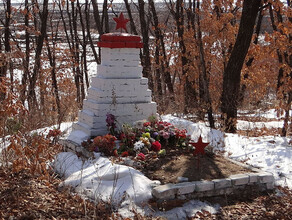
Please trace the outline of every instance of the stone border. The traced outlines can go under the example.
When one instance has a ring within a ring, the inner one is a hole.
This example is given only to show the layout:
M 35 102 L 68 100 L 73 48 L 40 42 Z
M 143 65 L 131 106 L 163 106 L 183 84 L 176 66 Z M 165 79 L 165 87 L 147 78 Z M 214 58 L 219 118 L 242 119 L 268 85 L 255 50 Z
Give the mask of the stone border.
M 256 168 L 250 169 L 256 173 L 249 173 L 232 175 L 227 178 L 219 179 L 214 179 L 210 181 L 202 180 L 203 181 L 184 182 L 176 184 L 168 184 L 156 186 L 153 187 L 152 192 L 153 197 L 157 200 L 185 199 L 195 199 L 204 197 L 208 197 L 234 194 L 251 192 L 253 190 L 263 191 L 274 190 L 274 178 L 273 174 L 266 172 L 261 171 Z M 244 166 L 249 166 L 236 162 L 239 165 Z M 229 159 L 233 162 L 233 160 Z

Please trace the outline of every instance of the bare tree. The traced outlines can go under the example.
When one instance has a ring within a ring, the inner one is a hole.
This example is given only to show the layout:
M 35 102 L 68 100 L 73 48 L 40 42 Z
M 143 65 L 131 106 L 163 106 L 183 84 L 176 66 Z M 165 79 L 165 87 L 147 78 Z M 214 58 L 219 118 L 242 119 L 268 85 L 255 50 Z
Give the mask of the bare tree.
M 222 116 L 224 120 L 225 130 L 227 132 L 236 132 L 236 128 L 237 112 L 239 95 L 240 87 L 241 71 L 246 55 L 248 51 L 253 33 L 254 27 L 258 12 L 260 7 L 261 1 L 255 0 L 244 0 L 242 14 L 239 28 L 235 44 L 232 51 L 226 68 L 224 72 L 223 79 L 223 89 L 221 97 L 221 104 Z
M 149 87 L 152 91 L 153 89 L 153 80 L 151 74 L 151 62 L 150 58 L 149 41 L 149 24 L 146 19 L 145 10 L 145 4 L 144 0 L 138 0 L 139 12 L 140 23 L 142 36 L 143 40 L 143 50 L 141 62 L 143 67 L 143 76 L 149 79 Z
M 36 40 L 35 61 L 31 78 L 30 76 L 29 82 L 28 99 L 29 109 L 33 109 L 38 107 L 36 94 L 35 91 L 36 84 L 40 71 L 41 57 L 43 46 L 44 41 L 46 34 L 47 28 L 48 8 L 48 0 L 43 0 L 42 10 L 39 9 L 40 24 L 41 26 L 40 31 L 38 36 L 36 36 Z M 34 3 L 37 4 L 37 2 Z
M 124 0 L 125 5 L 127 10 L 128 15 L 130 20 L 131 32 L 135 34 L 136 35 L 138 35 L 138 33 L 136 29 L 136 26 L 135 26 L 132 14 L 130 5 L 128 1 L 129 0 Z

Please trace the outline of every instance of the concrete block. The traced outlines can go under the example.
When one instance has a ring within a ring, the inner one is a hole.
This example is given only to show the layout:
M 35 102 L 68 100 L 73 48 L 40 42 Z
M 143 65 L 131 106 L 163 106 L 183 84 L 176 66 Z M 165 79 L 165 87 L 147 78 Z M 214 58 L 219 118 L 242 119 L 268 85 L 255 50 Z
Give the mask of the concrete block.
M 273 190 L 275 186 L 274 183 L 275 182 L 268 182 L 270 183 L 266 183 L 266 189 L 269 190 Z
M 228 195 L 229 195 L 234 193 L 234 189 L 231 187 L 227 187 L 229 188 L 216 189 L 218 190 L 213 191 L 213 195 L 212 196 Z
M 193 193 L 196 187 L 196 184 L 193 182 L 182 182 L 184 183 L 179 183 L 174 186 L 178 188 L 177 193 L 178 195 L 182 195 L 186 194 Z
M 258 177 L 258 181 L 261 183 L 270 183 L 274 182 L 274 178 L 272 174 L 264 172 L 260 173 L 259 173 Z
M 118 87 L 113 86 L 113 87 L 108 86 L 107 89 L 103 89 L 92 87 L 89 88 L 87 93 L 92 95 L 92 99 L 98 99 L 98 97 L 108 96 L 112 96 L 115 95 L 116 97 L 131 96 L 136 95 L 140 96 L 144 95 L 151 96 L 151 90 L 148 89 L 147 86 L 142 86 L 135 88 L 135 87 L 131 89 L 127 88 L 128 89 L 122 89 Z
M 140 64 L 140 56 L 132 53 L 133 54 L 126 54 L 128 55 L 122 54 L 122 56 L 117 54 L 111 53 L 104 53 L 103 55 L 102 53 L 101 61 L 101 65 L 106 65 L 111 62 L 114 62 L 116 60 L 120 60 L 125 62 L 132 61 L 138 61 Z
M 105 48 L 103 47 L 101 48 L 102 56 L 105 54 L 118 56 L 118 57 L 131 55 L 135 55 L 139 56 L 140 54 L 140 49 L 138 48 Z
M 184 182 L 188 182 L 189 179 L 186 177 L 179 176 L 177 179 L 177 180 L 179 183 Z
M 230 187 L 232 186 L 231 181 L 231 179 L 227 178 L 223 179 L 216 179 L 212 180 L 214 183 L 215 189 L 220 189 Z
M 83 102 L 83 109 L 85 110 L 89 110 L 94 113 L 95 116 L 100 117 L 106 117 L 106 113 L 110 113 L 116 116 L 121 115 L 129 115 L 129 111 L 135 115 L 147 115 L 156 114 L 156 112 L 157 106 L 155 102 L 141 103 L 118 103 L 114 105 L 111 104 L 99 103 L 95 100 L 91 99 L 85 99 Z M 146 119 L 148 118 L 143 118 Z
M 99 90 L 105 91 L 103 90 L 108 90 L 112 91 L 112 89 L 127 90 L 133 90 L 135 87 L 136 85 L 136 88 L 140 88 L 137 86 L 142 83 L 140 82 L 145 80 L 142 79 L 140 78 L 135 79 L 131 78 L 132 79 L 124 78 L 114 78 L 109 80 L 109 79 L 102 78 L 98 76 L 94 77 L 92 77 L 91 87 L 101 89 Z
M 142 76 L 142 66 L 136 65 L 135 63 L 135 66 L 123 65 L 124 66 L 105 65 L 101 65 L 97 66 L 97 74 L 96 78 L 110 79 L 114 78 L 119 79 L 140 79 Z M 134 65 L 133 62 L 132 65 Z
M 192 184 L 193 182 L 196 186 L 195 191 L 200 192 L 205 191 L 214 190 L 214 182 L 210 181 L 193 181 Z
M 167 199 L 174 198 L 176 193 L 178 189 L 172 184 L 167 184 L 159 186 L 158 186 L 154 188 L 153 187 L 152 194 L 153 196 L 158 199 Z
M 235 186 L 248 184 L 249 180 L 249 175 L 245 174 L 235 174 L 237 175 L 232 175 L 228 177 L 231 179 L 232 185 L 236 185 Z
M 107 127 L 100 129 L 93 129 L 86 124 L 78 121 L 78 122 L 73 124 L 72 129 L 73 130 L 80 130 L 82 131 L 89 136 L 95 136 L 104 135 L 108 133 L 107 129 L 105 128 Z
M 140 80 L 140 85 L 148 85 L 148 78 L 142 77 Z
M 254 183 L 258 182 L 258 173 L 248 173 L 249 177 L 249 183 Z

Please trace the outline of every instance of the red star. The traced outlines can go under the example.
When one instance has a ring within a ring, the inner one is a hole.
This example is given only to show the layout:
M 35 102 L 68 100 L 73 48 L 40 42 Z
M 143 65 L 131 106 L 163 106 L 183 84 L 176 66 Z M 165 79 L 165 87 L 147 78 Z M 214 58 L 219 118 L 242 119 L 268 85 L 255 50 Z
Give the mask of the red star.
M 202 139 L 201 134 L 198 140 L 198 142 L 194 143 L 189 143 L 195 147 L 195 151 L 193 153 L 194 156 L 198 154 L 205 154 L 205 147 L 209 145 L 209 143 L 204 143 L 203 144 Z
M 125 30 L 126 31 L 127 31 L 126 26 L 126 25 L 129 20 L 130 19 L 125 19 L 122 12 L 121 12 L 118 18 L 117 17 L 113 18 L 116 23 L 117 23 L 116 26 L 116 30 L 120 29 L 120 28 Z

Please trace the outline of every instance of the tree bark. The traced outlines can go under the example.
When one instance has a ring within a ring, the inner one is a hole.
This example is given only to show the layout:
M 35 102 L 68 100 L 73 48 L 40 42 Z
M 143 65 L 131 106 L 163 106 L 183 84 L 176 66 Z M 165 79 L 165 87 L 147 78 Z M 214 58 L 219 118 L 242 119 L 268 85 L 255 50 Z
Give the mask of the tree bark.
M 263 15 L 263 9 L 261 8 L 259 12 L 259 14 L 256 26 L 255 35 L 255 39 L 253 43 L 256 45 L 258 44 L 258 41 L 260 33 L 262 23 Z M 244 95 L 247 87 L 246 86 L 243 82 L 243 86 L 242 84 L 239 96 L 239 105 L 243 103 L 244 99 Z M 246 66 L 249 67 L 251 66 L 254 60 L 254 57 L 250 57 L 246 63 Z M 248 79 L 249 75 L 250 74 L 246 73 L 243 78 L 246 79 Z
M 149 0 L 149 3 L 153 18 L 155 31 L 154 30 L 155 36 L 155 74 L 154 72 L 155 78 L 155 82 L 156 86 L 154 86 L 155 90 L 155 97 L 156 97 L 155 101 L 158 102 L 160 107 L 165 108 L 163 98 L 162 86 L 161 79 L 161 74 L 162 76 L 160 69 L 161 71 L 160 64 L 160 40 L 160 30 L 158 26 L 158 18 L 153 0 Z
M 162 58 L 160 59 L 161 65 L 161 73 L 163 77 L 162 77 L 167 87 L 169 95 L 170 102 L 170 106 L 172 106 L 175 104 L 175 100 L 174 91 L 173 85 L 171 81 L 171 77 L 169 69 L 169 63 L 167 59 L 167 56 L 165 47 L 164 38 L 161 28 L 159 27 L 159 23 L 157 14 L 154 2 L 153 0 L 149 0 L 149 4 L 153 17 L 155 31 L 156 43 L 156 48 L 157 50 L 160 46 L 161 48 Z M 164 98 L 167 100 L 167 97 Z
M 11 10 L 11 0 L 7 0 L 6 3 L 5 17 L 4 32 L 4 45 L 5 53 L 2 53 L 2 56 L 0 62 L 1 62 L 0 71 L 0 83 L 2 83 L 4 77 L 6 77 L 8 68 L 10 66 L 11 62 L 8 55 L 9 54 L 11 50 L 10 43 L 10 30 Z M 1 91 L 0 94 L 0 101 L 4 100 L 6 95 L 6 91 Z M 13 83 L 13 72 L 10 72 L 11 82 L 12 85 Z
M 43 7 L 42 12 L 38 13 L 40 14 L 41 24 L 40 34 L 37 38 L 36 52 L 35 57 L 35 64 L 34 64 L 32 76 L 30 80 L 29 89 L 29 94 L 28 99 L 29 109 L 32 109 L 37 107 L 37 101 L 35 92 L 35 88 L 38 77 L 40 71 L 41 57 L 44 40 L 46 35 L 47 27 L 48 7 L 48 0 L 44 0 L 43 3 Z
M 184 39 L 184 15 L 183 0 L 178 0 L 176 3 L 176 10 L 177 11 L 173 12 L 175 18 L 177 31 L 179 40 L 179 46 L 181 54 L 180 56 L 181 58 L 182 75 L 185 79 L 184 90 L 184 112 L 185 114 L 189 113 L 191 109 L 195 107 L 196 93 L 193 82 L 190 81 L 188 77 L 189 66 L 190 62 L 189 58 L 187 56 L 187 51 Z
M 145 4 L 144 0 L 138 0 L 139 10 L 139 16 L 140 20 L 141 30 L 143 41 L 143 50 L 141 62 L 143 67 L 143 76 L 149 79 L 149 87 L 152 91 L 153 89 L 153 82 L 151 74 L 151 62 L 150 58 L 149 41 L 149 34 L 148 30 L 149 30 L 148 22 L 146 22 L 145 13 L 145 8 L 144 10 Z
M 88 70 L 87 69 L 87 37 L 86 35 L 84 22 L 82 14 L 82 9 L 79 0 L 77 0 L 77 6 L 79 14 L 81 27 L 82 35 L 82 40 L 81 42 L 82 48 L 81 63 L 83 71 L 81 71 L 82 79 L 84 74 L 85 78 L 86 87 L 89 88 Z M 86 10 L 85 13 L 86 15 Z M 85 99 L 85 94 L 84 97 Z
M 210 75 L 210 74 L 207 70 L 205 58 L 204 48 L 203 47 L 202 36 L 200 20 L 200 16 L 198 14 L 197 16 L 198 36 L 198 40 L 197 38 L 198 43 L 200 62 L 200 70 L 201 70 L 199 74 L 199 94 L 201 105 L 203 112 L 202 116 L 204 117 L 205 113 L 204 109 L 205 110 L 206 110 L 208 117 L 209 123 L 211 128 L 215 128 L 215 124 L 213 116 L 212 101 L 210 96 L 209 87 L 209 79 L 208 75 Z
M 138 35 L 138 33 L 136 29 L 136 27 L 134 23 L 134 21 L 132 15 L 131 8 L 128 2 L 128 0 L 124 0 L 125 5 L 127 10 L 128 15 L 130 20 L 131 32 L 135 34 L 136 35 Z
M 24 17 L 25 29 L 25 56 L 23 59 L 23 65 L 24 69 L 22 77 L 21 82 L 20 101 L 24 104 L 26 98 L 26 94 L 27 86 L 26 86 L 29 73 L 30 52 L 30 35 L 28 30 L 29 28 L 29 11 L 28 0 L 25 0 L 25 6 L 26 12 Z
M 277 91 L 279 93 L 281 93 L 282 97 L 281 97 L 285 104 L 284 105 L 285 114 L 283 128 L 282 126 L 281 135 L 283 137 L 287 136 L 289 120 L 290 120 L 290 115 L 289 113 L 291 109 L 292 94 L 292 90 L 288 86 L 288 91 L 285 91 L 285 86 L 284 71 L 283 67 L 280 67 L 278 72 Z M 286 51 L 281 51 L 278 47 L 277 49 L 278 61 L 281 65 L 285 62 L 292 70 L 292 54 Z M 282 32 L 284 31 L 278 29 L 274 18 L 272 5 L 270 2 L 269 7 L 270 17 L 273 29 L 276 32 L 280 32 L 281 35 L 286 37 L 286 34 Z M 283 22 L 283 17 L 280 8 L 275 8 L 275 10 L 277 17 L 277 22 L 280 24 L 284 23 Z M 292 37 L 290 33 L 288 36 L 289 45 L 291 45 Z M 292 71 L 289 72 L 286 77 L 290 77 L 290 81 L 292 78 Z M 288 15 L 288 21 L 292 23 L 292 17 Z M 291 7 L 290 3 L 288 6 Z
M 235 44 L 234 46 L 223 76 L 223 89 L 221 97 L 221 103 L 222 117 L 224 121 L 225 131 L 235 133 L 236 131 L 237 110 L 238 106 L 238 102 L 240 87 L 241 70 L 247 53 L 249 48 L 253 33 L 255 23 L 261 2 L 262 1 L 256 0 L 244 0 L 242 14 L 239 28 Z
M 89 16 L 90 8 L 90 3 L 89 5 L 88 0 L 86 0 L 85 3 L 85 17 L 86 27 L 88 38 L 90 45 L 91 48 L 95 59 L 95 62 L 98 64 L 100 64 L 100 58 L 97 53 L 94 45 L 93 42 L 90 29 L 90 14 Z
M 77 19 L 78 17 L 77 12 L 77 8 L 75 8 L 75 5 L 73 1 L 71 1 L 72 19 L 73 24 L 74 40 L 74 44 L 73 42 L 74 48 L 74 52 L 73 50 L 74 56 L 74 63 L 76 70 L 76 78 L 78 78 L 79 83 L 80 95 L 78 105 L 79 103 L 79 108 L 82 108 L 82 104 L 83 100 L 85 97 L 85 91 L 84 86 L 83 73 L 81 72 L 80 65 L 80 54 L 79 49 L 80 51 L 79 39 L 77 25 Z
M 109 22 L 108 11 L 107 7 L 108 5 L 108 1 L 106 0 L 104 0 L 103 6 L 102 19 L 102 26 L 104 26 L 104 31 L 105 33 L 109 33 Z

